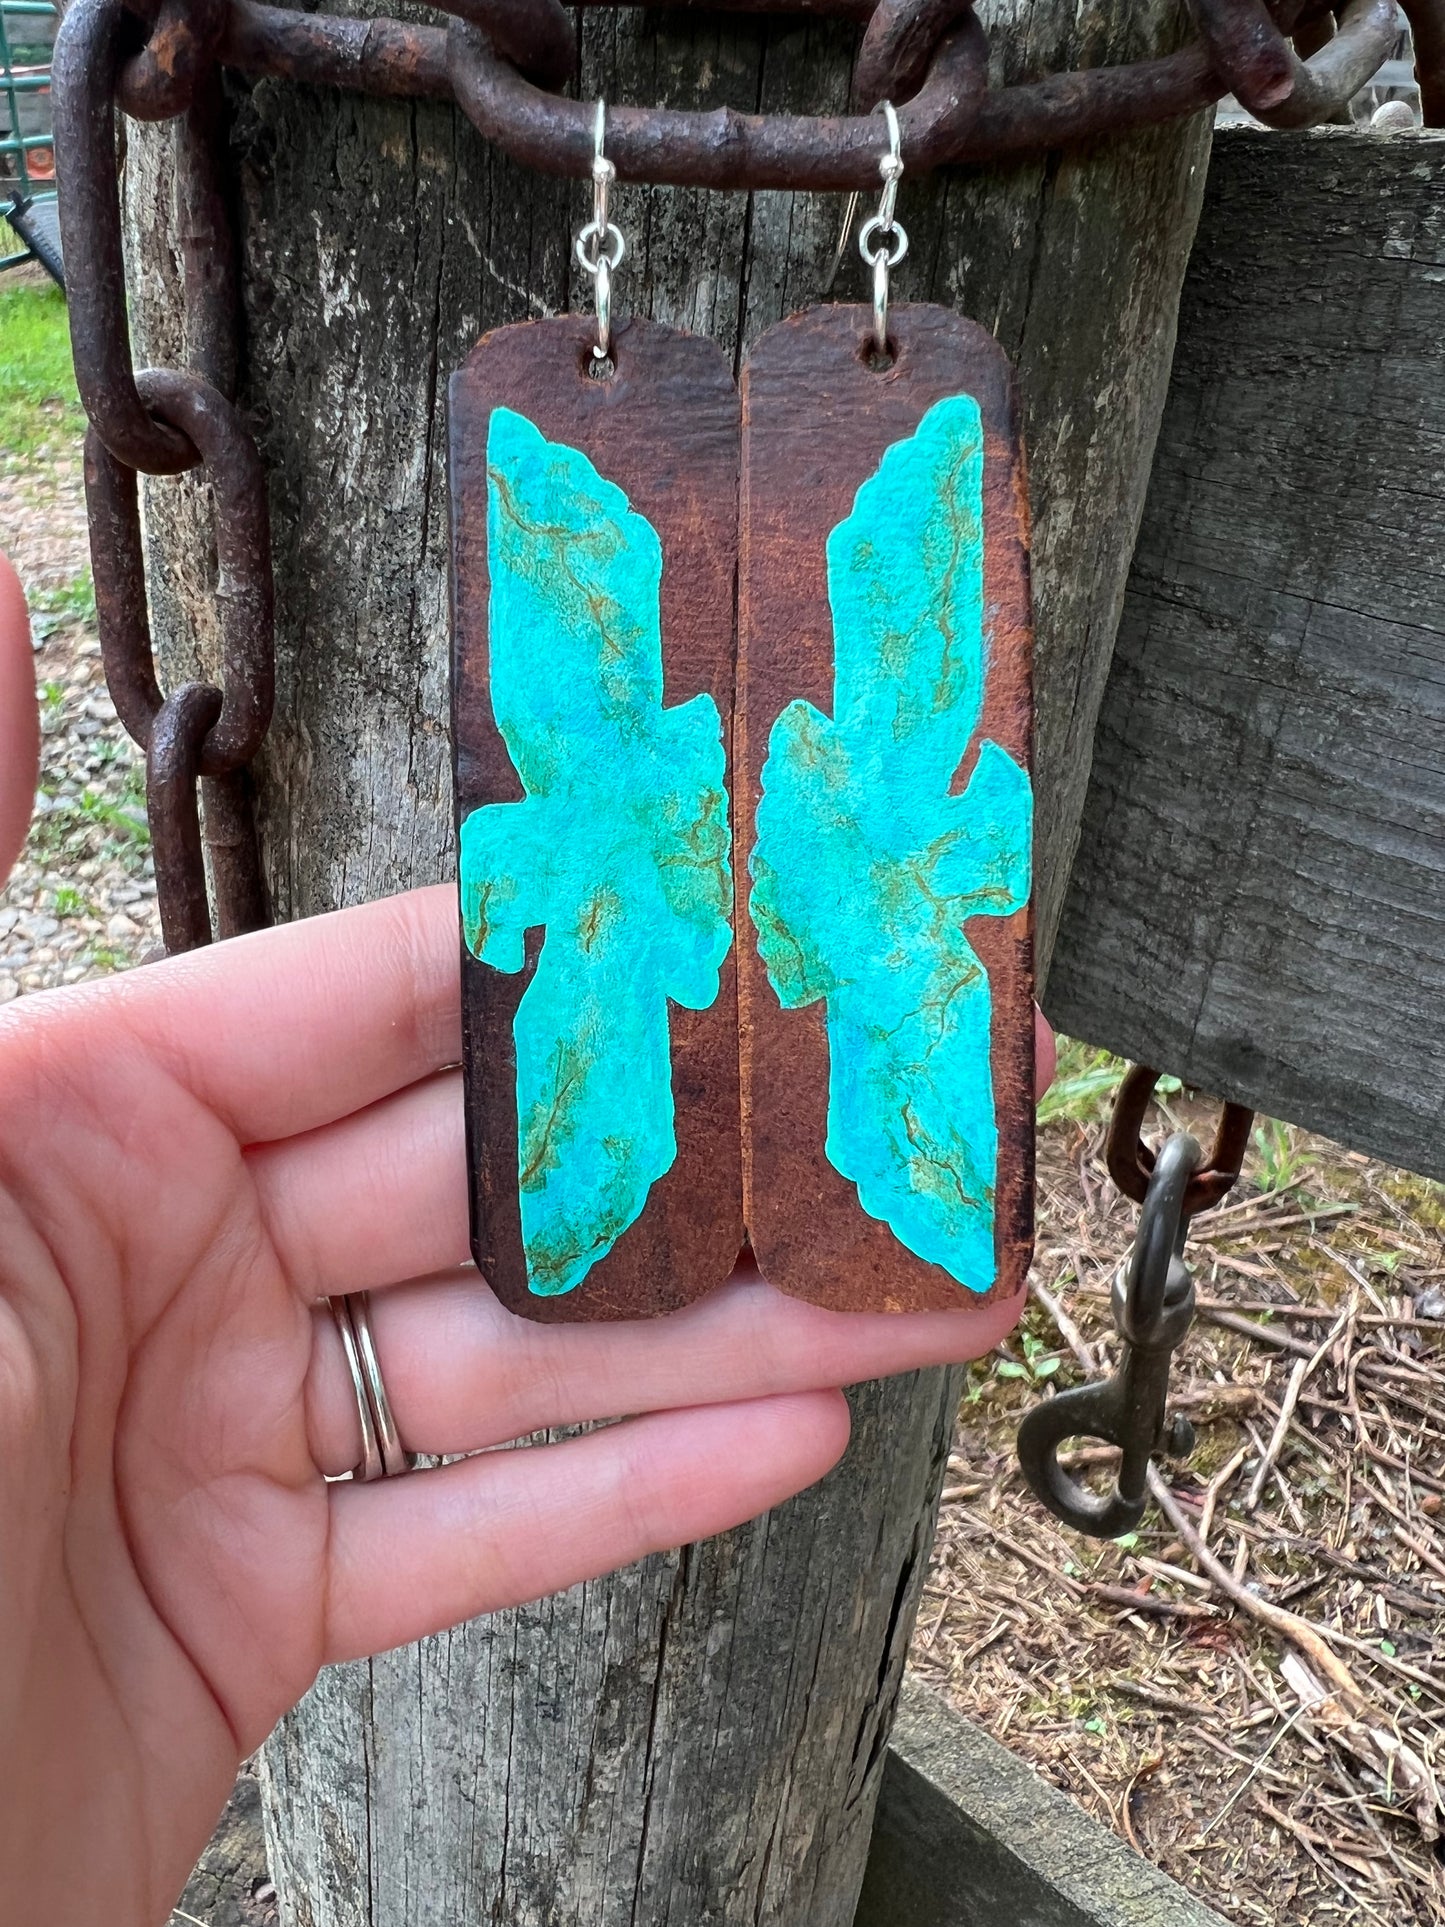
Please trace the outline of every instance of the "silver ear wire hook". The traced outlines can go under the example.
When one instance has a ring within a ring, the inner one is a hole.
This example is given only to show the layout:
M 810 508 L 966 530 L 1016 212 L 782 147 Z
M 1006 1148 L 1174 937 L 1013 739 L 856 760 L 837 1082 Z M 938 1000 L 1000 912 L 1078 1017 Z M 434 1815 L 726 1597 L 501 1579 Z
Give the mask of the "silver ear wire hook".
M 577 236 L 575 251 L 580 268 L 594 281 L 598 330 L 598 340 L 592 351 L 594 360 L 606 360 L 610 353 L 611 331 L 611 278 L 625 257 L 626 245 L 622 232 L 610 219 L 610 189 L 616 177 L 615 164 L 604 156 L 606 103 L 600 98 L 596 105 L 593 160 L 591 170 L 593 185 L 593 215 Z
M 879 163 L 883 186 L 877 213 L 865 222 L 859 234 L 859 253 L 873 271 L 873 313 L 875 350 L 880 355 L 888 354 L 889 273 L 902 262 L 908 251 L 908 235 L 894 217 L 898 188 L 904 169 L 901 151 L 901 135 L 897 114 L 890 100 L 880 102 L 877 110 L 885 116 L 889 146 Z
M 841 231 L 820 291 L 822 295 L 831 294 L 839 273 L 861 196 L 858 190 L 853 190 L 849 195 L 845 208 Z

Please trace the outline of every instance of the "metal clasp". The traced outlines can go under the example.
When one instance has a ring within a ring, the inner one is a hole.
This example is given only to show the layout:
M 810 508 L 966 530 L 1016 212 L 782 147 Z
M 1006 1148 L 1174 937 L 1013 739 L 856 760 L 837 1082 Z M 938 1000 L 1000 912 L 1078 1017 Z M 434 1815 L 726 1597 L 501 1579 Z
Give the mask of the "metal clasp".
M 1185 1189 L 1203 1159 L 1200 1145 L 1185 1132 L 1170 1137 L 1157 1155 L 1132 1252 L 1116 1276 L 1112 1296 L 1112 1317 L 1125 1346 L 1118 1370 L 1108 1379 L 1063 1391 L 1028 1413 L 1020 1426 L 1016 1445 L 1021 1466 L 1035 1495 L 1064 1523 L 1096 1537 L 1115 1537 L 1134 1528 L 1144 1512 L 1149 1460 L 1165 1443 L 1165 1415 L 1170 1359 L 1192 1322 L 1195 1288 L 1181 1254 L 1188 1222 L 1183 1209 Z M 1057 1454 L 1064 1439 L 1092 1437 L 1118 1446 L 1123 1454 L 1113 1492 L 1104 1497 L 1088 1491 L 1059 1464 Z M 1175 1419 L 1167 1442 L 1171 1452 L 1187 1454 L 1195 1441 L 1187 1419 Z
M 1032 1492 L 1064 1523 L 1091 1536 L 1113 1538 L 1132 1529 L 1143 1515 L 1150 1459 L 1161 1450 L 1185 1457 L 1194 1447 L 1193 1427 L 1180 1415 L 1165 1423 L 1170 1361 L 1192 1322 L 1195 1305 L 1193 1282 L 1182 1254 L 1193 1213 L 1220 1201 L 1237 1178 L 1253 1115 L 1246 1107 L 1226 1105 L 1207 1165 L 1200 1144 L 1186 1132 L 1175 1132 L 1155 1154 L 1141 1141 L 1139 1125 L 1157 1079 L 1153 1069 L 1133 1068 L 1119 1091 L 1110 1132 L 1108 1166 L 1121 1189 L 1142 1201 L 1133 1250 L 1115 1277 L 1110 1308 L 1124 1349 L 1117 1371 L 1107 1379 L 1061 1392 L 1028 1413 L 1019 1427 L 1016 1452 Z M 1068 1438 L 1093 1438 L 1118 1446 L 1122 1456 L 1113 1491 L 1104 1497 L 1088 1491 L 1059 1464 L 1058 1449 Z

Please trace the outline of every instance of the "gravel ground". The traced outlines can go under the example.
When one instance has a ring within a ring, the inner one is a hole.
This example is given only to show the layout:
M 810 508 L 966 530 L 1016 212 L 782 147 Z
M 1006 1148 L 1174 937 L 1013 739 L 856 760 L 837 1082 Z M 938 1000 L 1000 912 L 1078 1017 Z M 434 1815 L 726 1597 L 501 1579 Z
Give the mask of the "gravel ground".
M 143 799 L 143 758 L 119 725 L 105 688 L 95 627 L 78 450 L 68 446 L 17 459 L 0 455 L 0 544 L 15 563 L 30 601 L 38 687 L 42 690 L 43 745 L 35 818 L 23 857 L 0 894 L 0 1004 L 29 991 L 98 976 L 142 959 L 159 941 L 159 924 Z

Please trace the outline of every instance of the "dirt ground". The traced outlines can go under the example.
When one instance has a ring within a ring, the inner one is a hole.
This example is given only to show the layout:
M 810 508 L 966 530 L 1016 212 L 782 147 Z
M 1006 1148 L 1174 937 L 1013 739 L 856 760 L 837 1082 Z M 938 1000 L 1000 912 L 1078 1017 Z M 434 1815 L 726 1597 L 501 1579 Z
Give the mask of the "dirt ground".
M 1437 1781 L 1445 1719 L 1445 1541 L 1440 1510 L 1445 1489 L 1445 1191 L 1278 1124 L 1260 1125 L 1237 1194 L 1198 1220 L 1188 1250 L 1202 1311 L 1175 1366 L 1172 1408 L 1190 1416 L 1199 1441 L 1189 1461 L 1164 1467 L 1173 1521 L 1151 1506 L 1137 1533 L 1101 1545 L 1058 1525 L 1028 1493 L 1012 1453 L 1019 1416 L 1054 1388 L 1085 1381 L 1117 1355 L 1106 1299 L 1136 1215 L 1112 1188 L 1101 1158 L 1110 1066 L 1073 1048 L 1058 1116 L 1040 1126 L 1040 1226 L 1031 1311 L 1003 1352 L 970 1371 L 912 1663 L 961 1709 L 1226 1918 L 1247 1927 L 1282 1922 L 1445 1923 Z M 1205 1099 L 1170 1099 L 1174 1120 L 1207 1140 L 1215 1113 Z M 1087 1474 L 1102 1481 L 1114 1455 L 1095 1445 Z
M 1035 1299 L 1021 1333 L 970 1375 L 914 1648 L 914 1665 L 967 1713 L 1232 1922 L 1445 1923 L 1445 1892 L 1433 1776 L 1445 1714 L 1445 1530 L 1445 1192 L 1282 1126 L 1262 1125 L 1237 1196 L 1198 1223 L 1191 1247 L 1203 1311 L 1177 1365 L 1175 1401 L 1199 1431 L 1193 1458 L 1167 1468 L 1171 1522 L 1152 1507 L 1136 1536 L 1100 1546 L 1059 1527 L 1027 1494 L 1011 1454 L 1016 1420 L 1031 1402 L 1109 1363 L 1107 1288 L 1134 1221 L 1103 1172 L 1102 1125 L 1116 1068 L 1073 1049 L 1040 1130 L 1040 1230 Z M 37 675 L 44 693 L 44 770 L 28 852 L 0 897 L 0 999 L 136 963 L 159 938 L 138 762 L 104 693 L 86 563 L 77 444 L 60 432 L 51 443 L 0 458 L 0 542 L 16 560 L 35 606 Z M 226 1902 L 217 1879 L 192 1889 L 183 1918 L 215 1923 L 271 1916 L 269 1889 Z M 1178 1097 L 1174 1114 L 1209 1130 L 1208 1105 Z

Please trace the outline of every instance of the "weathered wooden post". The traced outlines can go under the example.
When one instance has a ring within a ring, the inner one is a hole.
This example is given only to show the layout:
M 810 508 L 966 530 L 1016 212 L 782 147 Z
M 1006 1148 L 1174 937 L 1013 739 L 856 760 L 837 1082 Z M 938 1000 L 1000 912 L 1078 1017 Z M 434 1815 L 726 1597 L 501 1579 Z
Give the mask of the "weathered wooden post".
M 948 1372 L 859 1389 L 849 1458 L 822 1487 L 742 1531 L 328 1676 L 269 1744 L 268 1834 L 286 1919 L 311 1927 L 430 1927 L 483 1919 L 516 1927 L 739 1923 L 848 1927 L 856 1902 L 886 1738 L 923 1575 L 958 1384 Z M 481 332 L 580 300 L 570 259 L 582 190 L 514 165 L 442 100 L 378 100 L 274 78 L 246 78 L 228 79 L 229 146 L 246 318 L 239 390 L 269 466 L 277 593 L 277 710 L 259 780 L 265 858 L 278 916 L 302 916 L 451 874 L 451 793 L 446 721 L 445 379 Z M 1019 364 L 1033 473 L 1038 641 L 1039 924 L 1046 959 L 1076 836 L 1093 734 L 1168 372 L 1176 303 L 1203 182 L 1208 118 L 1197 115 L 1070 152 L 907 179 L 900 208 L 914 242 L 899 294 L 950 303 L 990 325 Z M 817 297 L 841 221 L 841 195 L 623 187 L 616 202 L 633 247 L 619 295 L 624 306 L 715 335 L 738 357 L 765 326 Z M 847 109 L 856 27 L 822 20 L 682 20 L 584 15 L 576 90 L 584 97 L 821 114 Z M 1111 0 L 1079 27 L 1064 0 L 1032 0 L 998 28 L 992 57 L 1009 79 L 1166 50 L 1178 31 L 1172 4 Z M 174 320 L 183 265 L 165 128 L 131 137 L 128 191 L 138 323 L 155 360 L 185 357 Z M 186 488 L 167 484 L 148 499 L 156 624 L 176 663 L 210 647 L 207 582 L 175 570 L 198 516 Z M 1181 66 L 1183 102 L 1211 91 L 1202 54 Z M 348 44 L 360 71 L 370 42 L 361 27 Z
M 770 1922 L 845 1927 L 857 1902 L 883 1751 L 926 1560 L 958 1386 L 940 1371 L 859 1390 L 848 1461 L 824 1486 L 745 1530 L 326 1677 L 267 1749 L 268 1841 L 287 1919 L 313 1927 L 429 1927 L 482 1919 L 529 1927 Z M 487 146 L 449 105 L 381 102 L 261 80 L 231 97 L 246 327 L 242 389 L 271 472 L 278 608 L 278 703 L 260 788 L 264 842 L 278 915 L 300 916 L 451 874 L 443 403 L 447 375 L 486 328 L 583 301 L 569 262 L 582 190 L 526 172 Z M 902 206 L 914 243 L 904 293 L 949 302 L 990 324 L 1020 363 L 1033 467 L 1039 636 L 1041 930 L 1048 945 L 1087 774 L 1088 752 L 1168 371 L 1175 306 L 1202 185 L 1208 128 L 1197 118 L 1072 155 L 907 182 Z M 819 292 L 841 220 L 841 196 L 622 188 L 618 214 L 634 244 L 619 297 L 635 310 L 712 333 L 734 351 Z M 581 95 L 822 113 L 846 108 L 855 30 L 825 23 L 684 22 L 585 17 Z M 1004 37 L 1005 61 L 1053 68 L 1081 57 L 1069 7 L 1037 3 Z M 1173 7 L 1119 2 L 1093 28 L 1094 58 L 1157 47 L 1172 30 Z M 168 245 L 136 222 L 142 294 L 159 330 L 170 307 Z M 163 536 L 177 491 L 153 492 L 153 556 L 194 551 Z M 165 132 L 131 148 L 149 171 L 166 149 Z M 175 583 L 179 609 L 203 586 Z

